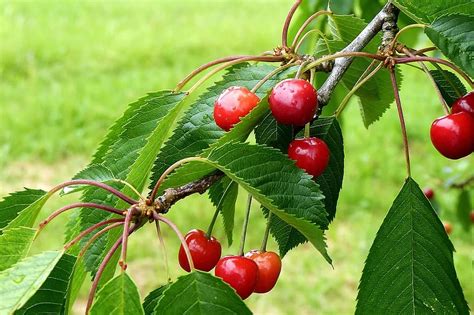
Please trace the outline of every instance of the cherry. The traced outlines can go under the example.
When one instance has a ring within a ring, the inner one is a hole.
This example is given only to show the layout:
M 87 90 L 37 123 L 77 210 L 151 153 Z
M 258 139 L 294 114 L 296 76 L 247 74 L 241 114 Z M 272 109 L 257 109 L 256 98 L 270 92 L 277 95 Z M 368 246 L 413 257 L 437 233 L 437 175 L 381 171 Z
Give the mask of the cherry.
M 291 142 L 288 148 L 288 154 L 289 158 L 295 160 L 298 167 L 305 170 L 309 174 L 316 177 L 322 174 L 328 165 L 329 159 L 329 148 L 323 140 L 315 137 L 308 137 L 310 138 L 296 139 Z
M 423 190 L 425 197 L 426 195 L 426 198 L 430 200 L 433 199 L 434 195 L 434 192 L 432 188 L 426 188 Z
M 226 256 L 219 260 L 214 271 L 216 276 L 222 278 L 223 281 L 227 283 L 236 290 L 237 294 L 243 299 L 249 297 L 254 290 L 258 279 L 258 265 L 252 260 L 243 256 Z
M 201 230 L 195 229 L 188 232 L 185 237 L 185 240 L 189 248 L 190 253 L 193 260 L 194 266 L 196 269 L 204 271 L 210 271 L 216 265 L 220 258 L 221 254 L 221 244 L 213 237 L 208 238 L 206 234 Z M 189 272 L 190 268 L 188 260 L 183 246 L 181 245 L 178 256 L 181 267 L 185 270 Z
M 472 91 L 467 94 L 456 100 L 452 107 L 451 112 L 454 113 L 463 112 L 468 112 L 472 114 L 474 114 L 474 91 Z
M 448 235 L 450 235 L 452 233 L 452 229 L 453 229 L 451 224 L 448 222 L 443 222 L 443 225 L 445 230 Z
M 474 222 L 474 210 L 471 210 L 470 215 L 470 219 L 473 224 Z
M 270 108 L 274 117 L 279 123 L 299 126 L 303 126 L 307 123 L 311 121 L 318 107 L 317 92 L 309 82 L 301 79 L 288 79 L 278 83 L 272 90 L 269 99 Z
M 230 130 L 233 126 L 239 122 L 241 118 L 245 116 L 259 103 L 260 99 L 253 93 L 244 87 L 234 86 L 228 88 L 222 92 L 215 102 L 214 107 L 214 120 L 218 126 L 226 131 Z
M 253 250 L 244 255 L 246 257 L 253 260 L 257 264 L 258 268 L 258 280 L 254 292 L 261 293 L 265 293 L 270 291 L 275 285 L 278 279 L 281 269 L 281 260 L 278 254 L 270 251 L 264 252 L 257 250 Z
M 474 149 L 474 116 L 466 112 L 458 112 L 460 113 L 450 114 L 439 118 L 434 121 L 431 127 L 430 133 L 432 142 L 435 148 L 444 156 L 451 159 L 458 159 L 469 155 Z

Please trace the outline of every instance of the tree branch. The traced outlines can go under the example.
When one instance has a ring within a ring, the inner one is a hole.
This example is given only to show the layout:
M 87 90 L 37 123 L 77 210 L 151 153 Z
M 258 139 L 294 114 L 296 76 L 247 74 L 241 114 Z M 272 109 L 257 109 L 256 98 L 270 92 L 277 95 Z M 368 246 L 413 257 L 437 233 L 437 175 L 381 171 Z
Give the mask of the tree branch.
M 397 19 L 399 11 L 390 1 L 384 7 L 355 39 L 346 47 L 341 52 L 352 52 L 361 51 L 376 35 L 382 28 L 386 21 L 386 26 L 391 33 L 392 31 L 390 25 L 393 25 Z M 318 91 L 318 101 L 321 108 L 328 103 L 335 88 L 352 62 L 353 58 L 349 58 L 339 58 L 335 61 L 333 70 L 327 79 Z

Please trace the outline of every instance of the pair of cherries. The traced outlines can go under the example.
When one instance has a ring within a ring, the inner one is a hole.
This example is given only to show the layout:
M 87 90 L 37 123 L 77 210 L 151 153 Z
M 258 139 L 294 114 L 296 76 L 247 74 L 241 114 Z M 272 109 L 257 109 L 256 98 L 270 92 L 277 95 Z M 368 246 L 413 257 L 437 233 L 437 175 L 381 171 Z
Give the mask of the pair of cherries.
M 288 79 L 278 83 L 272 90 L 269 99 L 270 109 L 277 122 L 281 124 L 299 126 L 303 126 L 312 120 L 318 107 L 317 92 L 309 82 L 301 79 Z M 230 87 L 222 92 L 222 93 L 215 102 L 214 111 L 214 118 L 217 125 L 227 131 L 229 130 L 253 109 L 259 103 L 260 99 L 253 93 L 244 87 Z M 297 166 L 303 169 L 312 176 L 316 177 L 322 174 L 327 166 L 329 161 L 329 149 L 324 141 L 315 137 L 307 137 L 309 138 L 296 139 L 291 142 L 288 149 L 288 156 L 295 161 Z
M 458 99 L 453 105 L 451 109 L 451 113 L 435 120 L 432 124 L 430 131 L 431 140 L 435 148 L 444 156 L 451 159 L 459 159 L 469 155 L 474 151 L 474 91 L 473 91 Z
M 265 293 L 270 291 L 275 285 L 278 279 L 281 269 L 281 260 L 278 254 L 269 251 L 265 252 L 256 250 L 248 252 L 245 256 L 226 256 L 221 259 L 221 244 L 212 236 L 208 237 L 203 231 L 194 229 L 187 233 L 185 240 L 187 244 L 196 269 L 208 272 L 215 267 L 215 275 L 234 288 L 239 296 L 244 300 L 254 292 L 259 293 Z M 182 245 L 179 251 L 179 262 L 182 268 L 189 272 L 190 268 L 188 260 Z

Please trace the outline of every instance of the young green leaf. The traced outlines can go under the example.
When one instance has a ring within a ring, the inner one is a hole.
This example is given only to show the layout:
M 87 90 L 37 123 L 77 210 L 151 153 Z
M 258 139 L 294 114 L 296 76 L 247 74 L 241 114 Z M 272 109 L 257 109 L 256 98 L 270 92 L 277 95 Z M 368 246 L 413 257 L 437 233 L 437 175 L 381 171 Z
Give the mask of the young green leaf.
M 393 0 L 394 4 L 407 15 L 417 22 L 420 23 L 428 24 L 432 22 L 437 18 L 448 14 L 459 13 L 472 15 L 474 11 L 474 3 L 470 0 Z
M 64 254 L 55 266 L 45 281 L 32 297 L 28 301 L 23 307 L 15 312 L 15 315 L 43 314 L 47 313 L 52 314 L 65 314 L 65 305 L 69 282 L 73 269 L 76 258 L 75 256 Z
M 446 16 L 443 16 L 434 21 L 430 26 L 425 28 L 425 33 L 436 46 L 450 59 L 458 66 L 472 77 L 474 77 L 474 51 L 472 47 L 474 46 L 474 24 L 473 22 L 474 2 L 472 2 L 473 10 L 470 15 L 463 15 L 459 14 Z
M 466 94 L 467 92 L 465 87 L 456 75 L 449 71 L 445 70 L 431 70 L 430 72 L 438 87 L 443 97 L 449 106 L 452 106 L 455 101 L 459 98 Z
M 238 315 L 252 314 L 243 301 L 239 298 L 231 287 L 220 279 L 213 276 L 207 273 L 196 271 L 187 275 L 180 277 L 164 291 L 153 313 L 162 315 L 187 314 L 199 315 L 218 314 L 222 315 L 231 314 L 240 314 Z
M 123 272 L 122 273 L 107 283 L 98 293 L 95 301 L 90 311 L 91 315 L 98 314 L 96 315 L 109 314 L 132 314 L 137 315 L 144 314 L 143 308 L 140 302 L 140 296 L 137 287 L 127 273 Z
M 456 212 L 458 220 L 461 224 L 463 228 L 465 231 L 469 231 L 472 226 L 472 222 L 470 218 L 470 212 L 471 212 L 473 208 L 471 202 L 471 198 L 470 191 L 466 189 L 463 189 L 459 194 L 457 199 L 456 208 Z
M 5 197 L 0 203 L 0 232 L 8 225 L 10 225 L 9 228 L 20 225 L 11 222 L 17 219 L 19 223 L 25 220 L 17 218 L 24 212 L 36 218 L 38 211 L 39 213 L 40 208 L 39 204 L 33 205 L 45 195 L 45 191 L 30 189 L 26 188 L 25 190 L 13 193 Z M 33 224 L 32 222 L 30 226 Z
M 34 237 L 37 230 L 33 229 L 24 227 L 19 227 L 5 230 L 0 236 L 0 272 L 10 267 L 26 256 L 29 250 Z
M 389 312 L 395 314 L 468 314 L 469 310 L 459 283 L 453 263 L 453 246 L 448 238 L 441 222 L 416 182 L 412 179 L 408 178 L 379 229 L 366 261 L 359 287 L 358 301 L 356 310 L 356 314 L 383 313 Z
M 22 307 L 37 291 L 45 281 L 61 257 L 63 253 L 59 251 L 49 251 L 25 258 L 9 268 L 0 272 L 0 314 L 10 314 Z
M 149 315 L 153 314 L 154 310 L 162 296 L 165 290 L 168 289 L 171 284 L 172 283 L 168 283 L 150 292 L 145 299 L 142 305 L 144 309 L 145 315 Z

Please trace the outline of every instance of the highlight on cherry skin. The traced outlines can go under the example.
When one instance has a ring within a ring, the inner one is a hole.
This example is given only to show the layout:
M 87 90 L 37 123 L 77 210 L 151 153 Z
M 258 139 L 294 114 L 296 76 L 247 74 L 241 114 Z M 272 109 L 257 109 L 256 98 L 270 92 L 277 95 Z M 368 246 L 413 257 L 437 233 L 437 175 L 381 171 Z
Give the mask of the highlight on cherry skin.
M 304 170 L 309 174 L 315 177 L 320 176 L 324 171 L 329 163 L 330 153 L 328 146 L 323 140 L 315 137 L 310 137 L 308 138 L 296 139 L 291 142 L 288 148 L 288 155 L 290 159 L 295 160 L 298 167 Z
M 269 98 L 270 109 L 274 117 L 279 123 L 287 125 L 303 126 L 312 120 L 318 107 L 317 92 L 315 88 L 307 81 L 302 79 L 287 79 L 278 83 L 271 91 Z
M 260 100 L 257 95 L 256 95 L 244 87 L 232 86 L 223 91 L 214 103 L 214 111 L 213 113 L 216 124 L 225 131 L 229 131 L 233 126 L 239 122 L 241 118 L 245 116 L 258 104 Z
M 258 280 L 259 270 L 257 264 L 252 260 L 243 256 L 226 256 L 219 260 L 215 268 L 215 276 L 222 278 L 222 280 L 230 285 L 243 300 L 250 296 L 254 291 Z
M 474 114 L 474 91 L 471 91 L 457 100 L 456 101 L 453 105 L 451 111 L 451 113 L 467 112 L 473 114 Z
M 221 245 L 218 240 L 211 236 L 208 237 L 204 231 L 196 229 L 193 229 L 186 234 L 185 239 L 186 243 L 188 246 L 193 262 L 195 268 L 199 270 L 208 272 L 215 267 L 221 256 Z M 181 244 L 178 256 L 180 266 L 186 271 L 190 273 L 190 266 L 183 246 Z
M 281 270 L 282 265 L 281 260 L 279 255 L 271 251 L 267 251 L 253 250 L 245 254 L 245 258 L 246 257 L 252 260 L 257 264 L 258 268 L 258 278 L 257 283 L 255 287 L 254 292 L 259 293 L 266 293 L 272 290 L 276 283 L 279 277 Z

